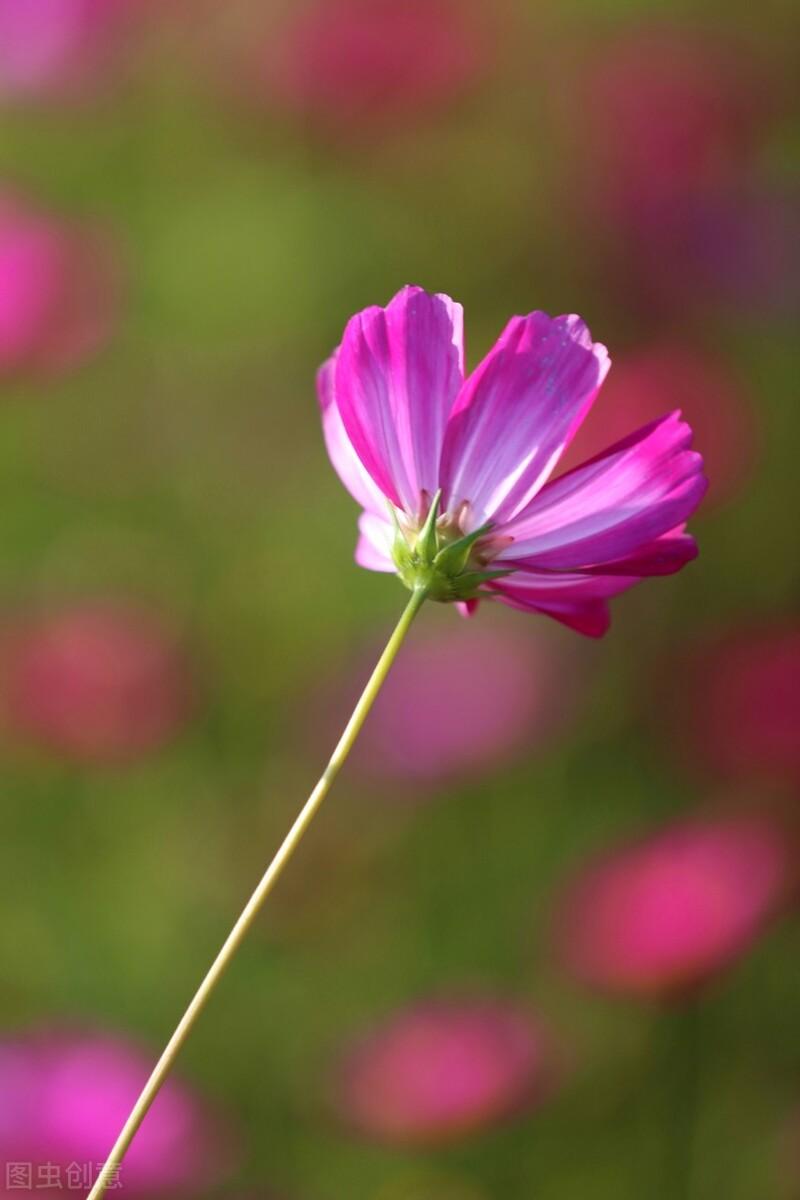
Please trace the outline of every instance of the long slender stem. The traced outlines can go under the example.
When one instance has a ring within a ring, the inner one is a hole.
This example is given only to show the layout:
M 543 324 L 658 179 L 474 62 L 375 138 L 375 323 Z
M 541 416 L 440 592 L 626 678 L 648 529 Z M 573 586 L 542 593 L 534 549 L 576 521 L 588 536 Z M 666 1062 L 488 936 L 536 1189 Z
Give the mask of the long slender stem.
M 133 1108 L 88 1196 L 88 1200 L 99 1200 L 119 1169 L 125 1154 L 170 1071 L 193 1026 L 230 964 L 273 887 L 288 863 L 351 750 L 414 618 L 426 598 L 425 590 L 415 590 L 362 693 L 325 769 L 204 978 L 166 1046 Z

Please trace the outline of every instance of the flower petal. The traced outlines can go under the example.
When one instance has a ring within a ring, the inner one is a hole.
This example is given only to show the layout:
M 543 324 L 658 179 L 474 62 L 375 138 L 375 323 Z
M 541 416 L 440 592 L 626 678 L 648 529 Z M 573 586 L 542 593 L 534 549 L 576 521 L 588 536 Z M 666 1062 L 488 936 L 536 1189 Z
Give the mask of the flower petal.
M 540 613 L 551 617 L 577 631 L 592 637 L 601 637 L 607 630 L 611 621 L 607 600 L 640 582 L 640 577 L 607 576 L 562 573 L 540 574 L 521 572 L 490 585 L 491 594 L 501 602 L 522 611 Z
M 608 575 L 637 575 L 643 577 L 673 574 L 698 556 L 698 548 L 695 539 L 683 531 L 685 527 L 681 525 L 649 543 L 622 559 L 591 567 L 585 568 L 586 573 L 600 573 Z
M 348 438 L 338 410 L 334 393 L 334 355 L 323 364 L 317 375 L 317 387 L 322 416 L 323 434 L 329 457 L 341 481 L 350 494 L 363 508 L 376 513 L 384 514 L 387 510 L 386 498 L 365 469 Z
M 636 563 L 649 561 L 651 569 L 643 573 L 663 573 L 654 559 L 662 552 L 689 560 L 691 543 L 680 527 L 697 506 L 707 487 L 701 456 L 689 450 L 691 430 L 676 412 L 642 429 L 585 464 L 547 484 L 521 515 L 503 529 L 503 534 L 515 539 L 498 554 L 497 562 L 511 562 L 530 569 L 573 570 L 608 564 L 637 573 Z M 654 548 L 653 544 L 671 531 L 677 541 Z
M 361 515 L 358 522 L 360 534 L 355 553 L 355 559 L 358 565 L 370 570 L 389 573 L 395 573 L 397 569 L 391 555 L 396 530 L 390 522 L 371 512 L 364 511 Z
M 456 609 L 463 618 L 468 619 L 475 615 L 478 610 L 480 602 L 476 597 L 465 601 L 456 601 L 455 604 Z
M 441 483 L 444 489 L 444 507 L 453 510 L 464 500 L 470 503 L 470 520 L 476 527 L 490 519 L 499 522 L 510 520 L 528 504 L 549 476 L 590 407 L 609 367 L 606 347 L 593 343 L 586 325 L 575 315 L 552 318 L 538 311 L 526 317 L 513 317 L 492 350 L 465 382 L 448 421 L 442 456 Z
M 356 314 L 347 325 L 335 365 L 335 396 L 345 429 L 363 465 L 386 497 L 413 516 L 419 515 L 424 507 L 421 491 L 433 496 L 439 485 L 439 464 L 446 421 L 463 380 L 463 312 L 448 296 L 428 294 L 420 288 L 406 287 L 384 309 L 373 307 Z

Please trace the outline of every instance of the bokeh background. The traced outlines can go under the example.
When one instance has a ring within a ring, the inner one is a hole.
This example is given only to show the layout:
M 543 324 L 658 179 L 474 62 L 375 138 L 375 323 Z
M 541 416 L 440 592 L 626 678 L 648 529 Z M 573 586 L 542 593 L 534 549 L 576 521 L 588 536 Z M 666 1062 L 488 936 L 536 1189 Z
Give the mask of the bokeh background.
M 745 6 L 616 0 L 297 0 L 0 0 L 0 695 L 3 819 L 0 847 L 0 1195 L 77 1195 L 108 1147 L 150 1064 L 321 767 L 352 698 L 405 600 L 398 582 L 354 567 L 355 508 L 328 465 L 319 430 L 313 376 L 351 313 L 414 281 L 465 303 L 470 365 L 479 360 L 512 312 L 580 312 L 612 352 L 613 371 L 573 454 L 587 456 L 664 411 L 682 407 L 708 460 L 712 489 L 694 525 L 702 555 L 690 568 L 617 599 L 608 637 L 593 643 L 548 621 L 485 607 L 472 622 L 428 605 L 345 774 L 182 1057 L 177 1085 L 157 1104 L 119 1180 L 124 1195 L 326 1200 L 704 1200 L 787 1200 L 800 1195 L 800 944 L 794 905 L 800 700 L 796 325 L 800 299 L 796 12 L 788 0 Z

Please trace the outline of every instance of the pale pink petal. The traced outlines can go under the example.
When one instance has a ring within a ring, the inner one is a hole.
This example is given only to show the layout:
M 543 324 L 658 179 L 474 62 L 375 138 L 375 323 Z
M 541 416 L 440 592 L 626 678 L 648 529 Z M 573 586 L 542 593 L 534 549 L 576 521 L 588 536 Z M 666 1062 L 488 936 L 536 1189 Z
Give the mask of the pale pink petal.
M 329 457 L 341 481 L 354 499 L 366 510 L 384 515 L 387 511 L 387 500 L 363 466 L 347 435 L 339 413 L 334 394 L 334 355 L 322 365 L 317 375 L 317 387 L 322 416 L 323 434 Z
M 335 396 L 345 429 L 363 465 L 386 497 L 413 515 L 419 514 L 424 504 L 421 493 L 433 494 L 439 486 L 439 463 L 446 422 L 463 379 L 463 316 L 461 307 L 444 295 L 432 295 L 416 287 L 405 287 L 384 310 L 373 306 L 355 315 L 348 324 L 335 363 Z
M 498 522 L 510 520 L 528 504 L 549 476 L 592 403 L 610 365 L 605 347 L 592 343 L 587 326 L 575 315 L 552 318 L 539 311 L 524 317 L 513 317 L 493 349 L 465 382 L 450 416 L 443 448 L 441 474 L 445 506 L 454 510 L 463 500 L 470 503 L 470 520 L 477 526 L 490 519 Z
M 498 562 L 513 562 L 532 569 L 573 570 L 632 558 L 633 563 L 645 552 L 652 557 L 652 543 L 682 525 L 697 506 L 707 487 L 701 456 L 689 450 L 692 430 L 674 413 L 630 436 L 598 457 L 549 483 L 518 518 L 502 531 L 515 540 L 498 554 Z M 681 540 L 678 550 L 688 554 L 689 541 Z
M 476 597 L 465 601 L 459 601 L 454 604 L 460 615 L 466 619 L 469 619 L 477 613 L 480 601 Z
M 391 555 L 391 551 L 395 535 L 395 529 L 391 522 L 373 513 L 364 511 L 359 518 L 359 526 L 360 536 L 356 547 L 355 558 L 358 565 L 370 570 L 395 573 L 397 569 Z

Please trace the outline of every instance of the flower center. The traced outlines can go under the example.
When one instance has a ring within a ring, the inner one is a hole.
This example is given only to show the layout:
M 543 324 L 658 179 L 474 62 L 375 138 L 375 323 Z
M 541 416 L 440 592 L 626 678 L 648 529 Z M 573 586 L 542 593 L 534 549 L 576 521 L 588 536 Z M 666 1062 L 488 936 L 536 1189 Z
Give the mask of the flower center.
M 463 528 L 469 505 L 463 502 L 455 512 L 439 513 L 441 492 L 437 492 L 430 504 L 427 514 L 420 523 L 401 521 L 392 507 L 396 531 L 392 555 L 399 577 L 410 590 L 424 590 L 430 598 L 444 603 L 474 598 L 483 583 L 510 573 L 506 570 L 486 570 L 487 566 L 502 547 L 491 539 L 491 522 L 465 535 Z

